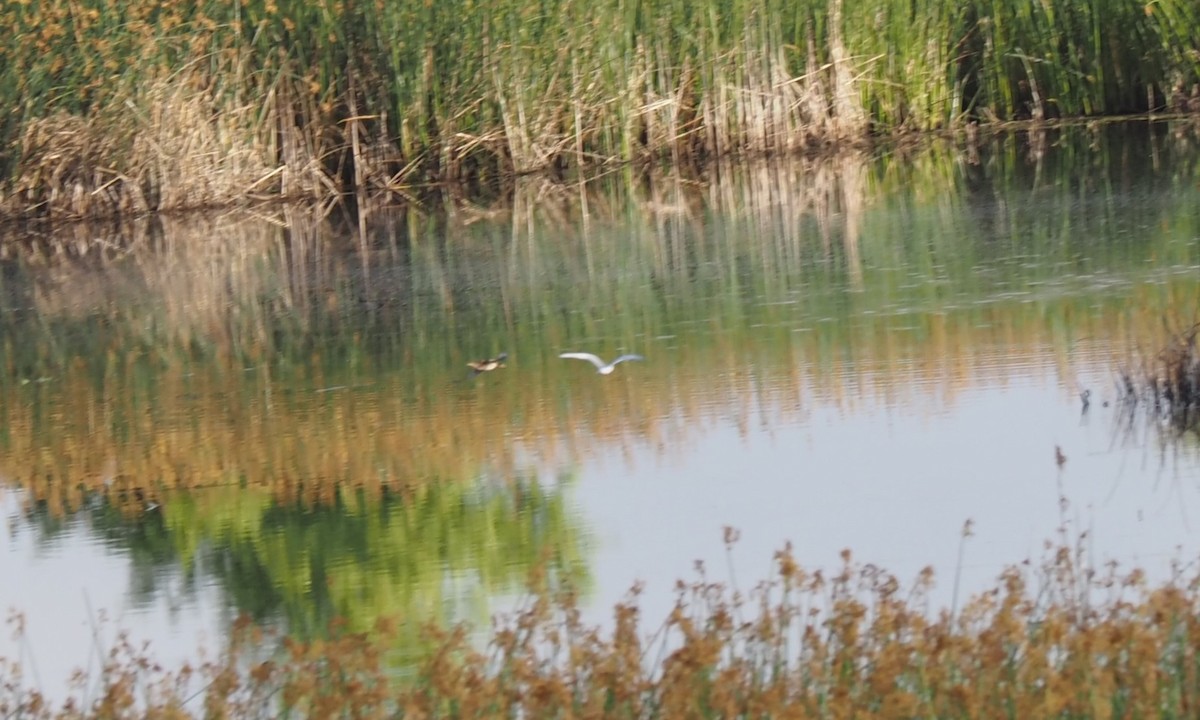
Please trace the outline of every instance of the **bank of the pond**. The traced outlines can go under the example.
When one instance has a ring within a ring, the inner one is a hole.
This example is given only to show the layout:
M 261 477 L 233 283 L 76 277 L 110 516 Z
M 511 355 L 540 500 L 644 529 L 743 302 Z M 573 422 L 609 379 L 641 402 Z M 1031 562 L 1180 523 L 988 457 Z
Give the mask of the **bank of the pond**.
M 549 589 L 535 571 L 525 608 L 498 623 L 485 644 L 473 642 L 466 628 L 426 630 L 429 647 L 415 665 L 400 670 L 391 664 L 398 621 L 381 621 L 369 632 L 351 632 L 335 625 L 325 640 L 277 642 L 244 622 L 232 630 L 230 648 L 210 663 L 170 672 L 153 661 L 153 650 L 120 640 L 95 650 L 106 658 L 104 668 L 71 701 L 48 702 L 15 662 L 0 660 L 0 713 L 14 718 L 395 717 L 496 718 L 500 717 L 695 718 L 722 717 L 949 717 L 996 718 L 1124 717 L 1189 718 L 1199 702 L 1200 578 L 1183 566 L 1167 581 L 1150 581 L 1140 569 L 1096 568 L 1080 544 L 1064 543 L 1041 562 L 1005 570 L 993 588 L 954 608 L 929 609 L 925 594 L 935 580 L 930 572 L 902 581 L 875 566 L 857 564 L 844 552 L 845 565 L 826 573 L 800 567 L 788 547 L 776 554 L 774 576 L 747 592 L 705 576 L 678 585 L 675 607 L 666 618 L 642 618 L 635 588 L 604 628 L 583 622 L 575 592 Z
M 0 101 L 9 110 L 0 121 L 0 214 L 90 216 L 283 198 L 322 202 L 350 193 L 404 194 L 423 182 L 465 180 L 491 184 L 499 177 L 540 170 L 569 173 L 637 160 L 701 161 L 728 155 L 796 152 L 906 133 L 966 129 L 973 123 L 1200 111 L 1200 16 L 1190 0 L 1162 0 L 1148 4 L 1101 0 L 1048 4 L 939 0 L 845 3 L 841 0 L 631 3 L 621 0 L 563 3 L 551 9 L 532 0 L 368 3 L 271 0 L 167 6 L 150 0 L 52 0 L 42 3 L 8 3 L 0 13 L 10 39 L 0 50 Z

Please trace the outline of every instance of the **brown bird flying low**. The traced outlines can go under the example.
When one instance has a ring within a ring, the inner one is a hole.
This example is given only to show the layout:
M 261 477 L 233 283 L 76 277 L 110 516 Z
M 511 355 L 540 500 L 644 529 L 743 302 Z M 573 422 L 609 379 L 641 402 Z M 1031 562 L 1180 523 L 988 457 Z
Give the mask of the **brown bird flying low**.
M 507 353 L 502 353 L 495 357 L 482 360 L 468 362 L 467 366 L 473 370 L 476 375 L 480 373 L 486 372 L 505 367 L 505 361 L 507 357 Z

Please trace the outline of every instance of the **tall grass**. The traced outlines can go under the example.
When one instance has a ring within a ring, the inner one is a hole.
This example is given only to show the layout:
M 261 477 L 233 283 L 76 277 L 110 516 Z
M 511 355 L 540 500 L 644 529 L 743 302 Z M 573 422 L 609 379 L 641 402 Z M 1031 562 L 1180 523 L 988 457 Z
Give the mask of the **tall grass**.
M 0 14 L 12 40 L 0 49 L 0 101 L 13 110 L 0 120 L 0 205 L 5 211 L 83 214 L 190 206 L 257 196 L 323 199 L 345 192 L 397 192 L 416 182 L 457 178 L 488 182 L 498 173 L 590 168 L 612 162 L 664 157 L 688 161 L 732 154 L 775 153 L 895 131 L 948 128 L 976 119 L 1048 118 L 1187 109 L 1200 104 L 1200 53 L 1194 35 L 1200 18 L 1189 0 L 1161 0 L 1145 5 L 1112 0 L 1066 3 L 834 0 L 639 3 L 627 0 L 475 2 L 254 0 L 167 6 L 148 0 L 50 0 L 44 3 L 7 2 Z

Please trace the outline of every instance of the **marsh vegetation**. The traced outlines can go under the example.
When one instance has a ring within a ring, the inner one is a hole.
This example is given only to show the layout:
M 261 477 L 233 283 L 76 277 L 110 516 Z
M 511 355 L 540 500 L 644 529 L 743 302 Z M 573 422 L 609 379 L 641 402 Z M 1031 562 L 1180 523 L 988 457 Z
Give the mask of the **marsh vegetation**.
M 610 631 L 581 622 L 578 593 L 535 572 L 522 609 L 497 623 L 485 648 L 475 647 L 461 630 L 425 629 L 430 648 L 402 680 L 387 665 L 397 626 L 384 620 L 360 633 L 335 624 L 324 641 L 286 641 L 270 659 L 261 659 L 263 646 L 277 640 L 246 622 L 237 625 L 229 650 L 209 663 L 171 673 L 158 666 L 149 652 L 121 639 L 108 648 L 96 690 L 55 706 L 30 689 L 16 665 L 1 664 L 0 711 L 13 718 L 357 717 L 603 717 L 607 718 L 842 717 L 904 718 L 918 716 L 987 718 L 1126 717 L 1185 718 L 1197 702 L 1198 594 L 1194 567 L 1180 566 L 1169 582 L 1152 584 L 1139 569 L 1096 566 L 1080 545 L 1054 547 L 1041 564 L 1005 570 L 995 586 L 953 610 L 931 611 L 924 595 L 934 579 L 931 572 L 905 581 L 844 555 L 844 566 L 827 573 L 803 568 L 788 547 L 776 553 L 774 575 L 749 589 L 710 579 L 702 566 L 693 581 L 677 583 L 675 606 L 666 618 L 646 618 L 639 612 L 637 587 L 615 609 Z
M 635 3 L 613 0 L 545 6 L 536 2 L 307 2 L 300 0 L 213 1 L 170 7 L 148 0 L 54 0 L 6 3 L 0 18 L 11 39 L 0 51 L 0 102 L 12 109 L 0 122 L 0 208 L 7 214 L 73 216 L 201 206 L 238 200 L 289 198 L 324 204 L 346 193 L 411 198 L 429 181 L 465 180 L 488 189 L 515 173 L 590 174 L 618 163 L 659 160 L 691 166 L 737 155 L 785 154 L 915 131 L 964 131 L 974 123 L 1196 112 L 1200 105 L 1199 16 L 1190 0 L 1133 3 L 1101 0 L 1048 4 L 884 0 L 848 3 L 839 0 Z

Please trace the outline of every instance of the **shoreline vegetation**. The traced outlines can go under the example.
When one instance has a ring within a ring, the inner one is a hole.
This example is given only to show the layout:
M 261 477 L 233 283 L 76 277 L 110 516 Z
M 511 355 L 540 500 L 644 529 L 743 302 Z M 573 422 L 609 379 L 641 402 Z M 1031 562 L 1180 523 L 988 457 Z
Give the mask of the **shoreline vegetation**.
M 643 618 L 636 585 L 601 626 L 584 620 L 578 592 L 534 569 L 524 601 L 476 641 L 466 626 L 424 629 L 429 650 L 401 673 L 387 661 L 403 619 L 382 620 L 370 631 L 354 632 L 334 624 L 325 640 L 283 640 L 243 619 L 233 626 L 228 646 L 209 662 L 171 671 L 153 659 L 153 648 L 136 644 L 125 634 L 95 652 L 106 659 L 98 672 L 77 676 L 73 698 L 50 700 L 16 661 L 0 659 L 0 713 L 9 718 L 67 718 L 440 717 L 451 718 L 542 717 L 666 718 L 755 717 L 1191 718 L 1199 696 L 1200 580 L 1194 564 L 1172 563 L 1161 580 L 1151 580 L 1146 570 L 1100 564 L 1086 553 L 1086 537 L 1068 543 L 1066 531 L 1047 545 L 1044 558 L 1005 569 L 992 587 L 948 608 L 931 607 L 932 570 L 906 582 L 843 551 L 843 565 L 828 573 L 799 566 L 790 546 L 775 553 L 772 575 L 750 589 L 712 579 L 700 564 L 693 580 L 676 583 L 674 605 L 665 618 Z M 20 643 L 36 646 L 17 617 L 9 620 Z M 735 544 L 737 532 L 726 528 L 726 545 Z M 969 545 L 970 523 L 965 525 L 962 542 Z
M 1124 116 L 1200 114 L 1200 13 L 1190 0 L 1127 3 L 1110 0 L 1047 4 L 880 0 L 848 4 L 840 0 L 633 3 L 613 0 L 545 6 L 524 0 L 507 3 L 256 0 L 169 6 L 147 0 L 52 0 L 42 3 L 8 3 L 0 13 L 11 40 L 0 51 L 0 97 L 10 110 L 0 122 L 0 217 L 80 218 L 199 208 L 251 201 L 290 200 L 322 205 L 350 196 L 404 200 L 431 183 L 463 183 L 478 191 L 525 172 L 582 178 L 627 163 L 703 164 L 719 158 L 810 152 L 912 133 L 949 132 L 970 143 L 980 127 Z

